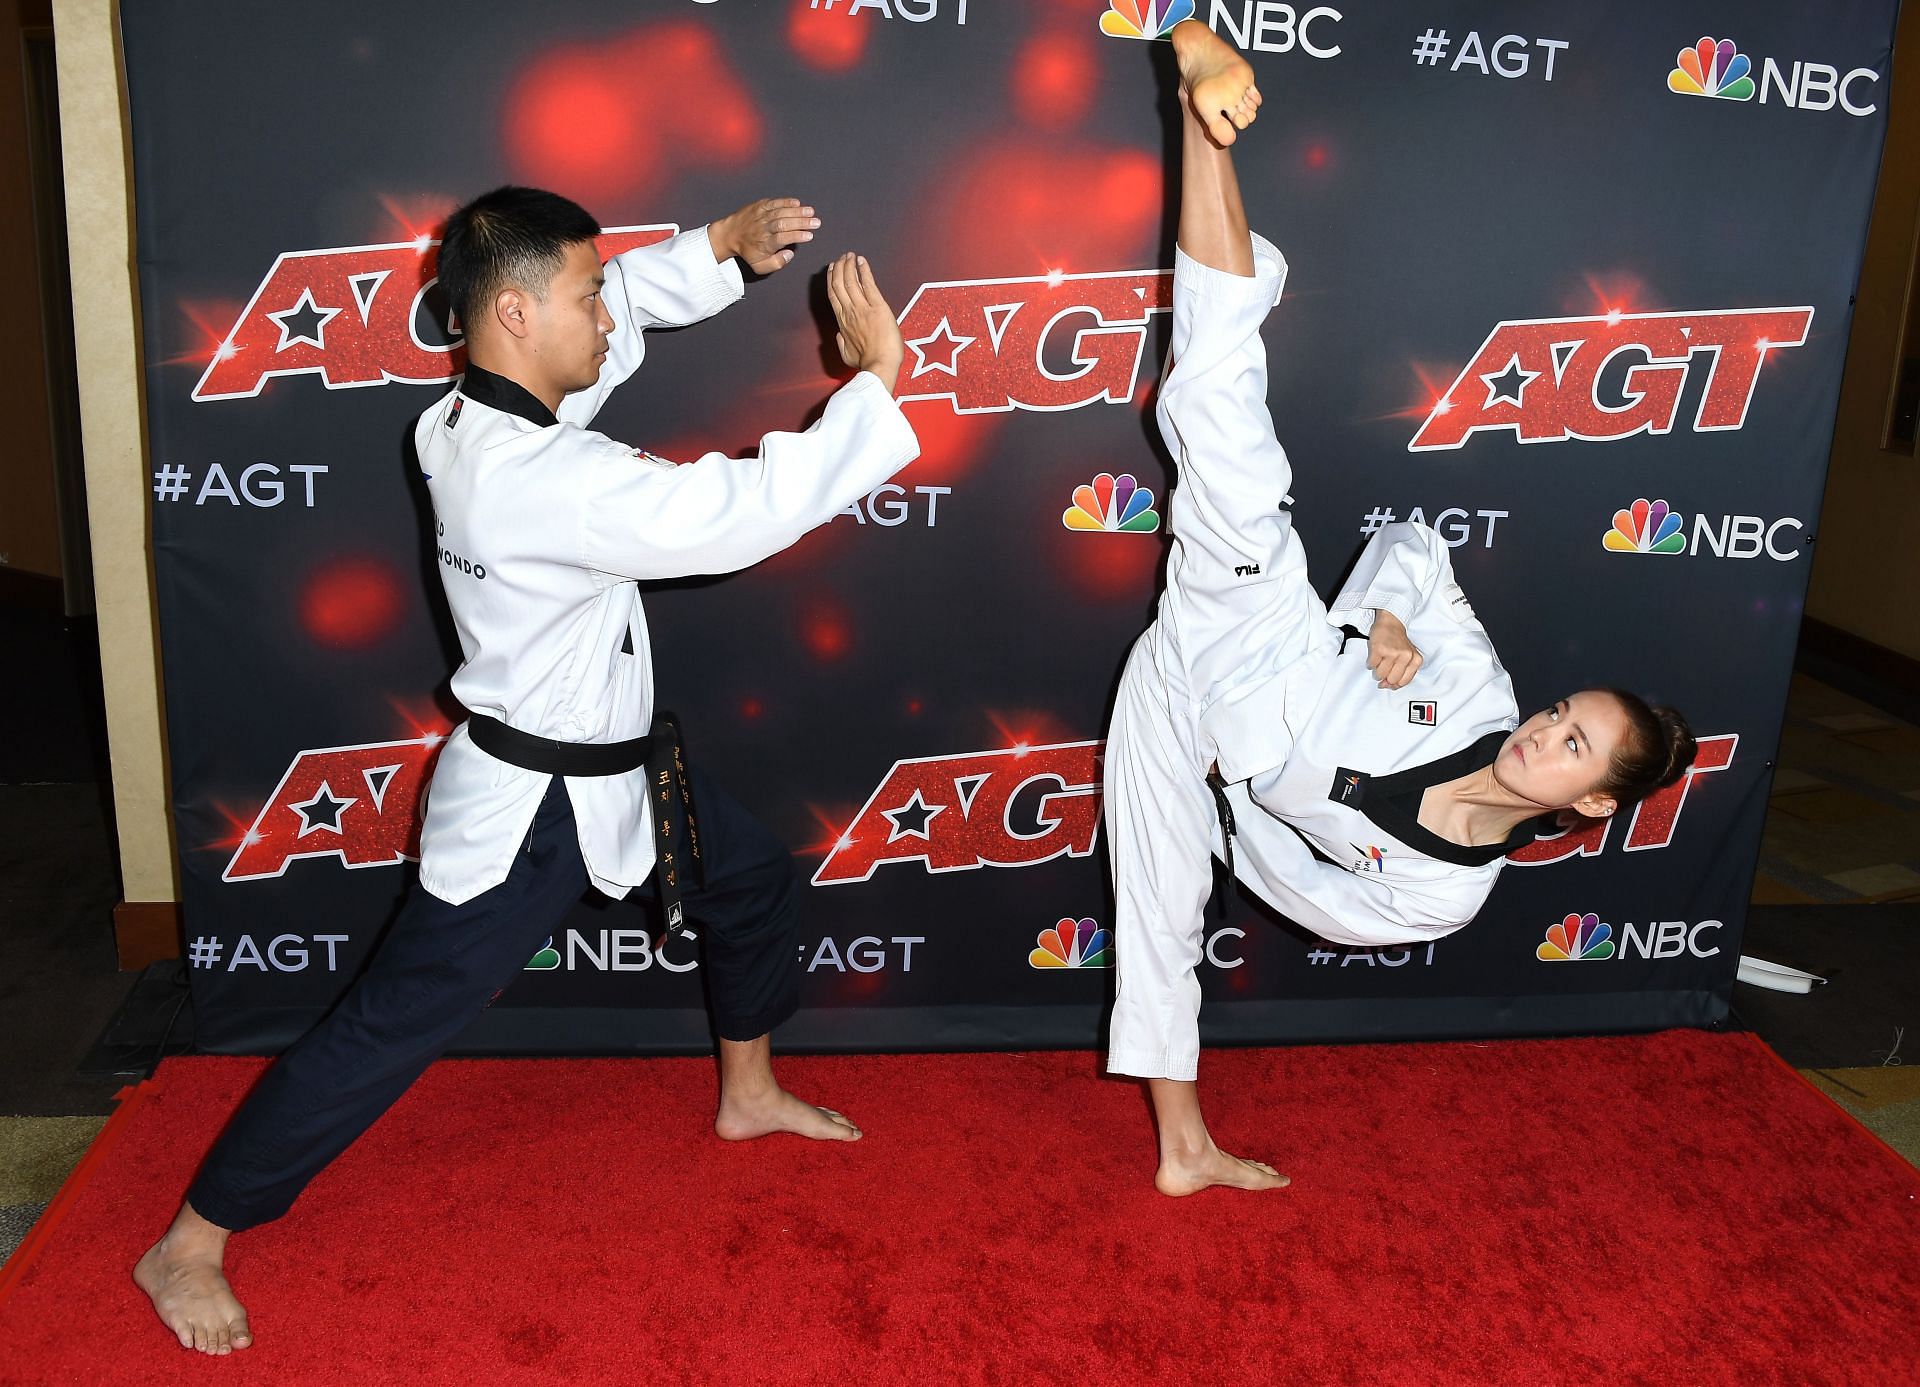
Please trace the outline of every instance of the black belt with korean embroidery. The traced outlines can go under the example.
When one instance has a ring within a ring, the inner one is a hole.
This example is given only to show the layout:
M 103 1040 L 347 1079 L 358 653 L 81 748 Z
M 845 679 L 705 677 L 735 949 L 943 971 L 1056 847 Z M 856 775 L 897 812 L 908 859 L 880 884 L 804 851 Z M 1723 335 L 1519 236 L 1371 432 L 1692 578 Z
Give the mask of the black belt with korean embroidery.
M 467 729 L 475 745 L 498 760 L 539 773 L 579 778 L 626 774 L 644 767 L 657 835 L 655 876 L 665 932 L 693 939 L 698 936 L 686 921 L 682 900 L 683 868 L 693 871 L 695 884 L 704 884 L 702 857 L 681 727 L 672 712 L 658 712 L 649 736 L 613 743 L 571 743 L 532 735 L 476 712 L 470 716 Z M 684 841 L 687 858 L 681 861 L 678 845 Z

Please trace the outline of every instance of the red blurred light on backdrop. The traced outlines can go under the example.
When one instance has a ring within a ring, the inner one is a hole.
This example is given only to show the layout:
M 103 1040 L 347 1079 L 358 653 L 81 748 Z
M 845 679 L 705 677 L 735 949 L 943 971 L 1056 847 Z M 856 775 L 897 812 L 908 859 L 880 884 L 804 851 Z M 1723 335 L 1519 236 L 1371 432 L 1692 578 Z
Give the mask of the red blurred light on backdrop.
M 1090 40 L 1075 33 L 1057 32 L 1041 35 L 1029 41 L 1015 59 L 1012 74 L 1015 107 L 1022 118 L 1043 130 L 1062 131 L 1082 121 L 1092 104 L 1098 74 Z
M 395 631 L 406 608 L 400 576 L 390 563 L 370 556 L 352 556 L 327 562 L 309 574 L 299 600 L 300 619 L 307 633 L 319 644 L 338 649 L 360 649 L 380 642 Z
M 850 14 L 811 9 L 806 0 L 792 0 L 787 29 L 788 42 L 801 60 L 817 70 L 832 72 L 845 71 L 858 64 L 864 56 L 872 23 Z
M 568 47 L 533 61 L 511 88 L 505 103 L 505 151 L 517 175 L 535 186 L 550 187 L 584 201 L 612 201 L 644 190 L 658 173 L 661 157 L 656 138 L 656 113 L 632 74 L 623 73 L 601 49 Z
M 1164 170 L 1159 154 L 1131 146 L 1112 147 L 1068 140 L 1037 147 L 1027 140 L 1009 140 L 978 149 L 951 166 L 938 169 L 914 199 L 921 210 L 913 236 L 929 261 L 943 265 L 943 278 L 1016 277 L 1063 271 L 1070 274 L 1150 267 L 1156 263 L 1158 237 L 1163 210 Z
M 1159 536 L 1092 532 L 1070 532 L 1062 528 L 1056 543 L 1057 568 L 1075 590 L 1085 597 L 1107 602 L 1131 601 L 1139 603 L 1143 623 L 1152 616 L 1150 602 L 1166 547 Z M 1163 497 L 1158 504 L 1164 519 L 1166 502 Z
M 844 611 L 836 605 L 817 599 L 801 613 L 799 620 L 799 635 L 804 646 L 817 661 L 830 662 L 842 658 L 851 651 L 853 640 L 850 625 Z

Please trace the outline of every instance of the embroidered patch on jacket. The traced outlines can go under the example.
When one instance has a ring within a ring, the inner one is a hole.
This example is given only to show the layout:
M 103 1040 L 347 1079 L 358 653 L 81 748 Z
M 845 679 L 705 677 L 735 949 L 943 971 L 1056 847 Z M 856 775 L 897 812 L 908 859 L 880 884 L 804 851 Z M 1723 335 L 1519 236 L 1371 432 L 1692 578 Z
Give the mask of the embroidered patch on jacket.
M 1367 775 L 1339 768 L 1328 797 L 1340 805 L 1352 805 L 1358 803 L 1364 796 Z
M 1414 700 L 1409 702 L 1409 723 L 1422 726 L 1432 726 L 1437 724 L 1437 704 L 1433 701 Z
M 445 422 L 445 426 L 450 432 L 456 427 L 464 405 L 464 398 L 456 395 L 451 408 Z

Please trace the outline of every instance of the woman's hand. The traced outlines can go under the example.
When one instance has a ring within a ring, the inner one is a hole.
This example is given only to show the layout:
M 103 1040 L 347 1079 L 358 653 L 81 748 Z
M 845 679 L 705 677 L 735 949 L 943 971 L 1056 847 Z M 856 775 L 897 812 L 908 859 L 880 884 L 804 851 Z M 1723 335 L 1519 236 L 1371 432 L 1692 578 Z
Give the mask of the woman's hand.
M 1376 610 L 1369 639 L 1370 655 L 1367 667 L 1374 673 L 1382 689 L 1399 689 L 1411 682 L 1424 662 L 1421 653 L 1409 640 L 1403 623 L 1390 611 Z

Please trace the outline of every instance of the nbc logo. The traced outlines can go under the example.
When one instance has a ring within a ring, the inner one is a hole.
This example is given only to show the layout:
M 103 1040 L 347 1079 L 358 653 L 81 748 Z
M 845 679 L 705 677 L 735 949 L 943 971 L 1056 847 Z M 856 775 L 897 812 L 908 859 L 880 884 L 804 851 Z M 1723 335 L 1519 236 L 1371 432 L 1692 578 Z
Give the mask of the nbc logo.
M 558 969 L 561 965 L 561 957 L 554 945 L 554 938 L 550 935 L 545 944 L 524 967 L 522 971 L 546 971 Z
M 1547 962 L 1570 961 L 1597 961 L 1611 958 L 1615 952 L 1611 926 L 1598 920 L 1596 915 L 1590 912 L 1583 915 L 1570 912 L 1561 922 L 1547 928 L 1545 941 L 1536 947 L 1536 958 Z
M 1062 514 L 1062 524 L 1069 530 L 1090 532 L 1153 533 L 1159 529 L 1160 517 L 1153 507 L 1153 491 L 1139 486 L 1135 478 L 1127 473 L 1118 477 L 1102 472 L 1091 483 L 1078 486 L 1073 493 L 1073 505 Z
M 1614 514 L 1612 527 L 1603 538 L 1604 549 L 1615 552 L 1671 554 L 1686 552 L 1686 538 L 1682 531 L 1682 517 L 1669 509 L 1668 503 L 1663 499 L 1650 502 L 1644 498 L 1635 500 L 1630 508 L 1619 510 Z
M 1750 74 L 1752 65 L 1748 57 L 1739 53 L 1733 41 L 1702 36 L 1694 46 L 1680 50 L 1677 56 L 1677 65 L 1667 76 L 1668 89 L 1674 93 L 1748 102 L 1755 96 L 1756 86 Z
M 1112 966 L 1111 935 L 1091 918 L 1073 919 L 1069 917 L 1060 919 L 1055 926 L 1039 933 L 1037 946 L 1029 954 L 1029 966 L 1038 969 L 1108 968 Z
M 1101 31 L 1109 36 L 1136 39 L 1157 39 L 1163 37 L 1181 21 L 1193 17 L 1195 12 L 1194 0 L 1111 0 L 1110 9 L 1100 17 Z

